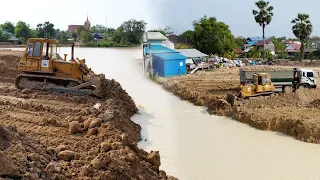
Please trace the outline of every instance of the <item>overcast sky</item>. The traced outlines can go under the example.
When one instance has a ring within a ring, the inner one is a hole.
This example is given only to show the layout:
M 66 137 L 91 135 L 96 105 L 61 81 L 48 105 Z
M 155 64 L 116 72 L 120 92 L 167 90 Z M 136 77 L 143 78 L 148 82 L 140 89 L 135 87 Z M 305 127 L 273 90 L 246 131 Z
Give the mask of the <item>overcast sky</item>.
M 9 7 L 7 8 L 1 8 L 0 15 L 0 24 L 9 21 L 16 23 L 20 20 L 26 21 L 33 27 L 42 22 L 49 21 L 55 25 L 55 27 L 65 31 L 69 24 L 83 24 L 86 19 L 88 13 L 93 25 L 98 24 L 108 25 L 108 27 L 118 27 L 122 22 L 132 18 L 139 20 L 145 20 L 148 24 L 147 29 L 162 28 L 167 26 L 171 26 L 179 33 L 192 28 L 192 21 L 196 20 L 205 15 L 216 17 L 219 21 L 223 21 L 230 26 L 231 32 L 236 36 L 261 36 L 262 32 L 261 28 L 255 23 L 252 15 L 252 11 L 255 7 L 254 2 L 257 0 L 160 0 L 71 0 L 57 0 L 53 1 L 37 0 L 25 1 L 27 0 L 16 0 L 14 1 L 5 1 L 1 2 L 1 7 Z M 313 35 L 320 35 L 320 21 L 316 21 L 320 14 L 319 8 L 320 4 L 320 0 L 310 0 L 306 1 L 296 0 L 270 0 L 270 4 L 274 6 L 274 15 L 272 23 L 266 28 L 266 36 L 282 36 L 293 37 L 291 30 L 291 20 L 300 12 L 309 14 L 314 27 Z
M 236 36 L 261 36 L 263 30 L 255 22 L 252 14 L 252 10 L 255 9 L 255 4 L 256 0 L 181 0 L 158 0 L 158 4 L 160 8 L 157 8 L 159 26 L 170 25 L 179 29 L 184 30 L 188 28 L 192 28 L 192 21 L 196 20 L 205 15 L 209 16 L 213 16 L 229 25 L 231 32 Z M 319 6 L 320 8 L 320 0 L 269 0 L 270 4 L 274 6 L 274 15 L 272 23 L 266 28 L 266 36 L 282 36 L 293 37 L 291 29 L 292 25 L 291 20 L 295 18 L 299 12 L 309 14 L 314 27 L 313 35 L 314 34 L 320 35 L 320 22 L 318 19 L 320 16 Z

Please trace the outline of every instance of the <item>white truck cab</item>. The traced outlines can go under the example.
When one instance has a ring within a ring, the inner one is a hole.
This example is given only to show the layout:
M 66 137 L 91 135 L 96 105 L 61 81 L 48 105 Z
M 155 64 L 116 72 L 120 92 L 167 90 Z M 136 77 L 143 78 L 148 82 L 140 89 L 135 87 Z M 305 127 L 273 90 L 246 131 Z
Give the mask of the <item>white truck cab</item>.
M 316 88 L 316 80 L 314 71 L 310 69 L 304 69 L 294 68 L 294 78 L 295 80 L 294 84 L 298 89 L 303 88 Z

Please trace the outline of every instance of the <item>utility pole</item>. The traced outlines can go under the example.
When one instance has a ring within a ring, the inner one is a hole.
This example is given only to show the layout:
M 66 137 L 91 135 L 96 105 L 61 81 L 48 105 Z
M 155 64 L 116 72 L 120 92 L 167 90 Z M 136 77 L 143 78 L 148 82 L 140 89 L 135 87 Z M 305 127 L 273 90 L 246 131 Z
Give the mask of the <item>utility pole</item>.
M 225 55 L 225 35 L 223 35 L 223 50 L 222 48 L 223 56 L 223 62 L 225 58 L 225 57 L 224 53 Z
M 107 15 L 106 18 L 106 37 L 104 38 L 108 39 L 108 32 L 107 19 Z

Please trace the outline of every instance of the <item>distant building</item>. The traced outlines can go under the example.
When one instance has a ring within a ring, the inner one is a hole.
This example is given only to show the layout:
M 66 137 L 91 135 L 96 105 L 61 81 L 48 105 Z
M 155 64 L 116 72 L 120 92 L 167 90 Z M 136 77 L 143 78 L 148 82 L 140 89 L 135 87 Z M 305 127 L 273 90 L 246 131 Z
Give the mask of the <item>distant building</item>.
M 79 26 L 82 26 L 80 25 L 68 25 L 68 31 L 71 32 L 75 32 Z M 84 24 L 84 28 L 88 30 L 91 30 L 91 23 L 88 18 L 88 15 L 87 18 Z
M 7 42 L 9 42 L 13 44 L 19 44 L 19 39 L 14 36 L 11 32 L 3 31 L 1 31 L 2 34 L 7 35 L 9 36 L 7 37 L 9 37 Z
M 208 58 L 210 56 L 201 52 L 196 49 L 176 49 L 176 51 L 180 53 L 182 55 L 187 57 L 187 60 L 191 60 Z
M 250 49 L 254 47 L 258 47 L 258 48 L 261 53 L 263 49 L 269 50 L 274 56 L 275 52 L 275 47 L 272 41 L 268 39 L 265 39 L 263 42 L 263 38 L 259 37 L 249 37 L 248 36 L 247 41 L 244 46 L 244 52 L 246 52 L 250 51 Z
M 160 44 L 164 46 L 169 48 L 174 49 L 174 43 L 173 43 L 165 36 L 161 33 L 159 32 L 148 32 L 144 33 L 143 39 L 143 43 L 146 44 Z
M 244 46 L 244 49 L 248 49 L 247 48 L 252 46 L 256 43 L 260 41 L 263 41 L 263 38 L 257 37 L 249 37 L 248 36 L 247 41 Z
M 242 55 L 244 52 L 241 48 L 236 48 L 232 50 L 236 53 L 237 57 L 238 56 Z
M 147 37 L 147 43 L 156 44 L 161 44 L 165 41 L 169 39 L 161 33 L 159 32 L 148 32 L 146 33 Z
M 91 30 L 91 24 L 88 18 L 88 17 L 87 15 L 87 20 L 85 21 L 84 28 L 88 30 Z
M 99 40 L 104 38 L 104 34 L 102 33 L 94 33 L 93 36 L 94 40 Z
M 263 49 L 268 50 L 274 55 L 275 53 L 275 46 L 271 40 L 267 40 L 263 41 L 264 40 L 256 42 L 253 46 L 259 47 L 258 48 L 261 53 L 263 50 Z
M 68 25 L 68 31 L 73 32 L 77 31 L 75 30 L 81 25 Z
M 171 35 L 167 35 L 167 37 L 171 42 L 175 44 L 180 44 L 178 43 L 182 44 L 186 44 L 192 46 L 193 44 L 191 40 L 185 38 L 181 38 L 181 37 L 174 34 L 169 34 Z

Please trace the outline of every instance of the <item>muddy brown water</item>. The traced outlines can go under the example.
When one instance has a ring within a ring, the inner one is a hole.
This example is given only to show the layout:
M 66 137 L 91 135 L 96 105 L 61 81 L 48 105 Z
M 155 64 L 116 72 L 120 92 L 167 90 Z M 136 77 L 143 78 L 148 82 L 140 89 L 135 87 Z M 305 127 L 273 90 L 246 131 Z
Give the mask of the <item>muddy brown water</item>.
M 133 98 L 140 110 L 139 114 L 132 117 L 133 121 L 141 125 L 143 141 L 139 142 L 140 147 L 148 151 L 153 150 L 159 150 L 161 155 L 161 169 L 165 170 L 169 175 L 173 175 L 183 180 L 209 180 L 213 179 L 226 180 L 257 180 L 309 180 L 320 179 L 319 163 L 320 159 L 320 145 L 304 143 L 278 133 L 265 131 L 257 130 L 246 125 L 224 117 L 211 116 L 206 113 L 206 108 L 195 106 L 167 92 L 158 85 L 144 77 L 138 58 L 142 56 L 141 49 L 133 48 L 119 49 L 75 48 L 75 57 L 85 58 L 89 67 L 96 72 L 105 74 L 107 78 L 113 78 L 120 82 L 121 84 Z M 70 58 L 70 49 L 61 47 L 61 54 L 68 53 Z

